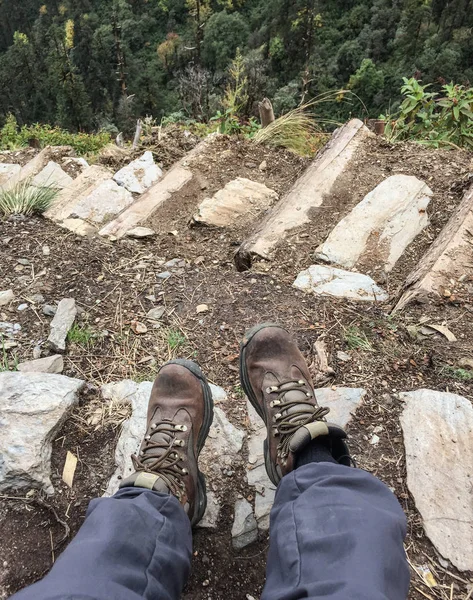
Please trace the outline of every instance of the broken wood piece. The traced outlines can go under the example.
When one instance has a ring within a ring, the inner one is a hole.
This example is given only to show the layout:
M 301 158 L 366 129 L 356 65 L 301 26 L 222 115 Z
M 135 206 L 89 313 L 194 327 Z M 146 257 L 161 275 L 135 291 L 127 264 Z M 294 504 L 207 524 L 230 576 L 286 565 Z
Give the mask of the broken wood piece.
M 319 383 L 324 382 L 335 374 L 334 369 L 329 366 L 325 341 L 319 340 L 313 345 L 314 359 L 311 366 L 315 374 L 314 379 L 315 383 Z
M 401 310 L 414 299 L 426 301 L 430 296 L 438 297 L 449 296 L 446 291 L 451 289 L 451 282 L 462 282 L 465 278 L 465 274 L 473 274 L 473 246 L 471 242 L 471 232 L 473 232 L 473 184 L 466 192 L 461 202 L 439 235 L 422 258 L 418 266 L 408 277 L 404 286 L 404 291 L 393 312 Z
M 345 170 L 350 160 L 355 154 L 362 141 L 372 135 L 359 119 L 353 119 L 335 131 L 327 145 L 317 156 L 305 172 L 296 182 L 287 195 L 280 200 L 256 230 L 240 247 L 235 257 L 235 265 L 240 272 L 250 269 L 254 257 L 269 259 L 271 253 L 279 243 L 281 243 L 292 229 L 308 223 L 313 219 L 311 212 L 326 202 L 334 185 L 338 178 Z
M 261 121 L 262 128 L 267 127 L 271 123 L 275 121 L 275 117 L 272 104 L 270 100 L 265 97 L 262 101 L 258 103 L 259 112 Z
M 73 482 L 78 460 L 76 456 L 68 450 L 62 476 L 63 481 L 72 489 Z

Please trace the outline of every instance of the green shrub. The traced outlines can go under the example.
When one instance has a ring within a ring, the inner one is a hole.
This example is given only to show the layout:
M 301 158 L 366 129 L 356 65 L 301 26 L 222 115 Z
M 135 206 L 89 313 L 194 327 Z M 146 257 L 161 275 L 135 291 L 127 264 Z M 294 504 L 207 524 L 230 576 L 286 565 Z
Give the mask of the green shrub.
M 32 186 L 30 180 L 25 180 L 8 189 L 0 190 L 0 216 L 7 216 L 17 214 L 22 214 L 28 216 L 37 213 L 43 213 L 51 204 L 60 191 L 56 188 L 51 186 L 39 187 Z
M 15 117 L 11 114 L 9 114 L 4 126 L 0 132 L 0 150 L 13 150 L 28 146 L 31 139 L 37 140 L 42 148 L 48 145 L 56 146 L 67 145 L 73 147 L 78 155 L 96 154 L 106 145 L 110 143 L 111 137 L 109 132 L 100 132 L 96 134 L 78 133 L 72 133 L 58 127 L 38 123 L 31 125 L 25 125 L 19 128 Z
M 432 147 L 449 146 L 473 149 L 473 89 L 451 83 L 443 86 L 441 94 L 427 91 L 428 85 L 423 85 L 414 78 L 409 79 L 403 78 L 404 84 L 401 89 L 404 99 L 397 115 L 389 115 L 380 117 L 386 120 L 385 136 L 391 141 L 410 139 Z

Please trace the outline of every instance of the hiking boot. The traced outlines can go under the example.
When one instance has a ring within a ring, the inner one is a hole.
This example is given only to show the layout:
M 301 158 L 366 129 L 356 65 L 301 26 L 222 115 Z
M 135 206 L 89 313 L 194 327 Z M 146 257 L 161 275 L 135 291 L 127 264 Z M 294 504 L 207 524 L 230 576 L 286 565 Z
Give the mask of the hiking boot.
M 198 457 L 203 447 L 213 419 L 213 402 L 211 392 L 207 382 L 199 367 L 191 361 L 183 360 L 173 360 L 164 365 L 159 371 L 151 392 L 148 408 L 146 433 L 138 454 L 131 457 L 136 471 L 121 483 L 120 488 L 129 487 L 139 487 L 174 495 L 183 506 L 193 526 L 199 522 L 206 509 L 206 489 L 204 476 L 198 469 Z
M 346 434 L 342 428 L 327 422 L 325 418 L 330 409 L 318 406 L 314 393 L 314 387 L 305 361 L 297 346 L 286 331 L 278 325 L 269 323 L 256 326 L 246 333 L 241 345 L 240 364 L 240 373 L 241 383 L 248 398 L 267 426 L 267 437 L 264 444 L 265 463 L 268 476 L 276 486 L 282 477 L 294 469 L 296 455 L 313 440 L 317 439 L 326 444 L 334 460 L 349 467 L 350 463 L 349 451 L 345 442 Z

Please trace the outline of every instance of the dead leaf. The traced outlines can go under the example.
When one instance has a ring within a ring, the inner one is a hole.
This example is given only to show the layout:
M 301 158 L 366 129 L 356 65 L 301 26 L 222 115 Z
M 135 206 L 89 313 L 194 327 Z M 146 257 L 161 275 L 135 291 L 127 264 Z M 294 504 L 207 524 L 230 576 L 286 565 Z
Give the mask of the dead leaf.
M 448 341 L 453 342 L 457 341 L 457 339 L 453 333 L 446 326 L 442 325 L 432 324 L 427 324 L 429 325 L 425 325 L 425 327 L 432 329 L 440 333 L 445 336 Z
M 63 481 L 71 488 L 72 488 L 75 472 L 77 465 L 78 460 L 76 456 L 68 450 L 67 454 L 62 476 Z
M 204 313 L 209 311 L 209 306 L 206 304 L 201 304 L 196 307 L 196 311 L 199 315 L 199 313 Z
M 132 321 L 130 324 L 131 328 L 134 333 L 138 335 L 147 333 L 148 330 L 146 325 L 138 321 Z

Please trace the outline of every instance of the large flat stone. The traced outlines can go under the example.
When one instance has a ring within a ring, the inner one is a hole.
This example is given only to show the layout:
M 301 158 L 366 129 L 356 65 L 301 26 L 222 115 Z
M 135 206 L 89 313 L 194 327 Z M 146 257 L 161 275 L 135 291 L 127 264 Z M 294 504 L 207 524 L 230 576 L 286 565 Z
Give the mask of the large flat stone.
M 26 490 L 32 487 L 43 489 L 48 494 L 55 493 L 50 479 L 51 444 L 70 410 L 78 400 L 78 394 L 84 382 L 59 375 L 34 373 L 0 372 L 0 492 Z
M 248 221 L 253 219 L 262 211 L 270 207 L 278 198 L 277 193 L 263 184 L 239 177 L 229 182 L 211 198 L 206 198 L 199 206 L 193 220 L 197 223 L 222 227 L 229 226 L 237 222 Z
M 14 164 L 0 163 L 0 187 L 8 182 L 8 180 L 16 176 L 20 173 L 22 167 L 18 164 Z
M 134 199 L 131 193 L 111 179 L 103 182 L 88 195 L 78 200 L 78 202 L 70 206 L 69 211 L 71 217 L 78 218 L 100 224 L 106 222 L 109 218 L 114 217 L 132 204 Z
M 247 500 L 244 499 L 236 500 L 234 514 L 234 520 L 232 528 L 232 544 L 235 549 L 241 549 L 256 541 L 258 535 L 257 524 L 252 507 Z
M 319 405 L 327 407 L 331 409 L 329 414 L 327 420 L 336 424 L 345 429 L 349 426 L 353 416 L 358 408 L 362 405 L 363 399 L 366 395 L 366 390 L 362 388 L 354 388 L 338 387 L 334 389 L 330 388 L 318 388 L 314 390 L 315 396 Z
M 300 273 L 293 284 L 296 288 L 322 296 L 336 297 L 365 302 L 382 302 L 389 299 L 388 294 L 373 281 L 369 276 L 322 265 L 313 265 Z
M 321 260 L 339 265 L 346 268 L 351 268 L 361 262 L 375 268 L 380 268 L 387 272 L 391 271 L 406 248 L 428 224 L 428 218 L 426 210 L 433 193 L 424 182 L 413 176 L 398 174 L 386 179 L 373 190 L 344 218 L 336 225 L 326 240 L 317 250 L 317 257 Z
M 139 158 L 131 162 L 116 173 L 113 178 L 118 184 L 124 187 L 129 191 L 133 193 L 142 194 L 149 188 L 162 178 L 163 173 L 159 166 L 155 164 L 152 152 L 147 151 Z
M 287 236 L 291 230 L 311 222 L 316 217 L 317 209 L 325 204 L 330 204 L 331 193 L 340 175 L 346 170 L 349 163 L 356 154 L 361 144 L 368 136 L 372 135 L 359 119 L 353 119 L 335 131 L 330 140 L 323 150 L 319 152 L 314 160 L 301 177 L 299 177 L 287 195 L 280 200 L 246 241 L 240 247 L 235 257 L 235 262 L 238 269 L 243 270 L 250 268 L 254 256 L 269 259 L 273 251 Z
M 470 400 L 458 395 L 423 389 L 399 394 L 406 403 L 401 418 L 406 453 L 407 483 L 416 505 L 423 519 L 425 532 L 442 556 L 449 560 L 460 570 L 473 571 L 473 408 Z
M 60 167 L 60 165 L 53 161 L 49 161 L 47 165 L 32 179 L 31 184 L 35 187 L 50 187 L 58 189 L 63 189 L 69 187 L 74 180 Z

